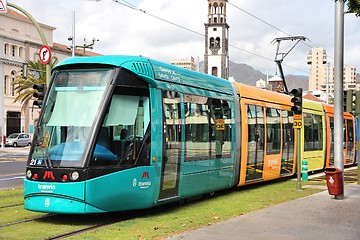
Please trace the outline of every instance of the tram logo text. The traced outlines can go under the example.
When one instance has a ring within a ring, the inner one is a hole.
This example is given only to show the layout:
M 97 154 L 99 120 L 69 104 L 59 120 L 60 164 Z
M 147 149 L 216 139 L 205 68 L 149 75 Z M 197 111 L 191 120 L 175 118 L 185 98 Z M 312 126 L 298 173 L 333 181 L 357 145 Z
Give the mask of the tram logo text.
M 42 191 L 40 192 L 53 192 L 53 190 L 56 190 L 56 186 L 52 184 L 49 185 L 45 184 L 47 185 L 42 184 L 38 184 L 38 189 Z

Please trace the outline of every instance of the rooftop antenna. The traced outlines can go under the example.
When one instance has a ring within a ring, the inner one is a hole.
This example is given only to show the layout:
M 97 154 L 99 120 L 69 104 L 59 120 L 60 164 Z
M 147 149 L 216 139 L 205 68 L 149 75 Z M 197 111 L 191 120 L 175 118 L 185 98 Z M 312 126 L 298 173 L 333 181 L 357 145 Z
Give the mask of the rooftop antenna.
M 274 62 L 275 61 L 277 65 L 280 72 L 281 77 L 283 81 L 285 93 L 288 94 L 289 94 L 289 92 L 286 83 L 285 78 L 282 67 L 282 62 L 286 56 L 290 53 L 290 51 L 294 49 L 297 44 L 301 41 L 305 41 L 307 38 L 304 36 L 292 36 L 290 37 L 285 37 L 275 38 L 271 43 L 275 44 L 276 42 L 277 44 L 277 49 Z M 295 41 L 296 41 L 294 45 L 286 52 L 279 52 L 280 46 L 281 41 L 290 41 L 288 40 Z

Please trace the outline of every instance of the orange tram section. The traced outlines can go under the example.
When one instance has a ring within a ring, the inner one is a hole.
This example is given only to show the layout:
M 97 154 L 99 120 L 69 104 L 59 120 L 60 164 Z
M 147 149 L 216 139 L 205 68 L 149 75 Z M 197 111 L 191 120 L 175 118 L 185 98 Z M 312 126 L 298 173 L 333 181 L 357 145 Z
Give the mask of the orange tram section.
M 293 113 L 291 110 L 292 105 L 290 96 L 270 91 L 266 91 L 250 86 L 245 85 L 238 83 L 234 83 L 238 92 L 240 101 L 241 141 L 241 146 L 240 177 L 237 185 L 240 186 L 294 175 L 296 171 L 296 145 L 300 143 L 300 160 L 306 160 L 308 163 L 308 168 L 309 172 L 319 171 L 334 164 L 334 148 L 333 144 L 334 128 L 334 107 L 323 103 L 303 99 L 302 127 L 299 140 L 295 138 L 295 132 L 293 127 L 294 121 Z M 344 165 L 346 166 L 354 164 L 355 158 L 355 121 L 351 113 L 344 112 Z

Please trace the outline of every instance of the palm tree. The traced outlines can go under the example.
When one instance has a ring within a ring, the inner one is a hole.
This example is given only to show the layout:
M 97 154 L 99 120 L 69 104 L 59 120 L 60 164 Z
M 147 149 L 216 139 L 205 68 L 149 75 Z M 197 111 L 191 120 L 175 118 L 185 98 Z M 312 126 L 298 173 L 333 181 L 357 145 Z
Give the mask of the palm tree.
M 33 87 L 36 84 L 44 84 L 46 89 L 46 65 L 42 64 L 39 60 L 35 61 L 28 60 L 28 67 L 30 70 L 28 74 L 27 78 L 23 78 L 21 74 L 16 77 L 12 84 L 14 87 L 14 91 L 18 94 L 14 101 L 15 102 L 21 101 L 22 107 L 20 112 L 24 112 L 25 108 L 27 107 L 30 100 L 32 99 L 33 95 L 37 90 L 34 90 Z M 57 64 L 57 60 L 56 60 L 51 63 L 52 68 Z
M 358 17 L 360 17 L 360 0 L 347 0 L 348 11 L 346 12 L 351 13 L 356 13 L 354 14 Z

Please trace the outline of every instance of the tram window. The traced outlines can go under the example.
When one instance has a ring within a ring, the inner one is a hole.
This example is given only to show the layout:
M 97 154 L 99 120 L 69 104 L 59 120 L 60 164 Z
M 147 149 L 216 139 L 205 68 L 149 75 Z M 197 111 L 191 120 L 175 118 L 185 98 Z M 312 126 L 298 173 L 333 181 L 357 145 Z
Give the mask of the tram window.
M 266 123 L 267 139 L 266 150 L 267 154 L 279 154 L 280 152 L 280 143 L 281 139 L 280 126 L 280 111 L 277 109 L 271 108 L 267 108 L 266 111 Z
M 347 151 L 346 162 L 347 164 L 352 163 L 354 152 L 354 145 L 353 130 L 354 132 L 353 125 L 353 121 L 348 119 L 344 121 L 346 122 L 345 123 L 347 134 L 346 133 L 347 139 Z
M 165 134 L 164 138 L 166 143 L 167 155 L 176 156 L 180 156 L 181 142 L 181 120 L 180 101 L 180 97 L 178 93 L 168 91 L 163 94 L 169 94 L 169 96 L 163 96 L 164 113 L 165 123 Z
M 180 168 L 179 169 L 181 158 L 181 134 L 182 136 L 181 127 L 181 107 L 180 96 L 178 92 L 172 91 L 163 91 L 163 116 L 164 126 L 163 130 L 164 146 L 162 168 L 161 195 L 167 193 L 171 192 L 177 188 Z
M 100 91 L 88 91 L 84 92 L 72 91 L 57 91 L 57 97 L 53 111 L 53 113 L 47 124 L 51 126 L 85 126 L 90 127 L 95 116 L 103 93 Z
M 217 158 L 230 157 L 231 153 L 231 111 L 227 102 L 222 100 L 193 95 L 185 94 L 184 97 L 185 119 L 185 161 L 202 160 Z
M 334 165 L 334 117 L 329 117 L 330 127 L 330 154 L 329 165 Z
M 282 133 L 283 137 L 282 152 L 281 170 L 280 174 L 291 174 L 293 169 L 294 153 L 294 139 L 293 118 L 293 114 L 291 111 L 287 111 L 283 110 L 282 113 Z
M 264 108 L 259 106 L 251 105 L 247 105 L 248 137 L 248 154 L 247 165 L 246 180 L 252 180 L 262 178 L 263 165 L 264 161 Z
M 231 109 L 228 102 L 224 101 L 223 101 L 222 105 L 223 109 L 223 116 L 225 128 L 222 132 L 223 133 L 222 157 L 231 157 L 232 143 L 232 120 Z
M 210 145 L 211 158 L 215 158 L 230 157 L 231 155 L 231 112 L 228 103 L 224 101 L 217 99 L 209 99 L 210 112 L 211 124 L 211 147 Z
M 210 121 L 209 114 L 209 110 L 208 106 L 204 104 L 200 104 L 192 102 L 186 102 L 185 105 L 185 160 L 200 160 L 209 159 L 209 154 L 210 148 L 209 141 L 210 143 L 209 122 Z
M 322 116 L 320 115 L 312 114 L 308 113 L 304 113 L 303 115 L 304 123 L 304 147 L 305 151 L 323 150 L 323 135 L 322 120 Z
M 112 98 L 111 102 L 109 106 L 97 138 L 96 145 L 90 165 L 93 166 L 111 165 L 116 166 L 125 166 L 148 165 L 150 161 L 148 152 L 150 143 L 150 129 L 149 131 L 150 120 L 149 97 L 145 96 L 135 96 L 119 95 L 115 94 Z M 127 133 L 125 137 L 125 132 Z

